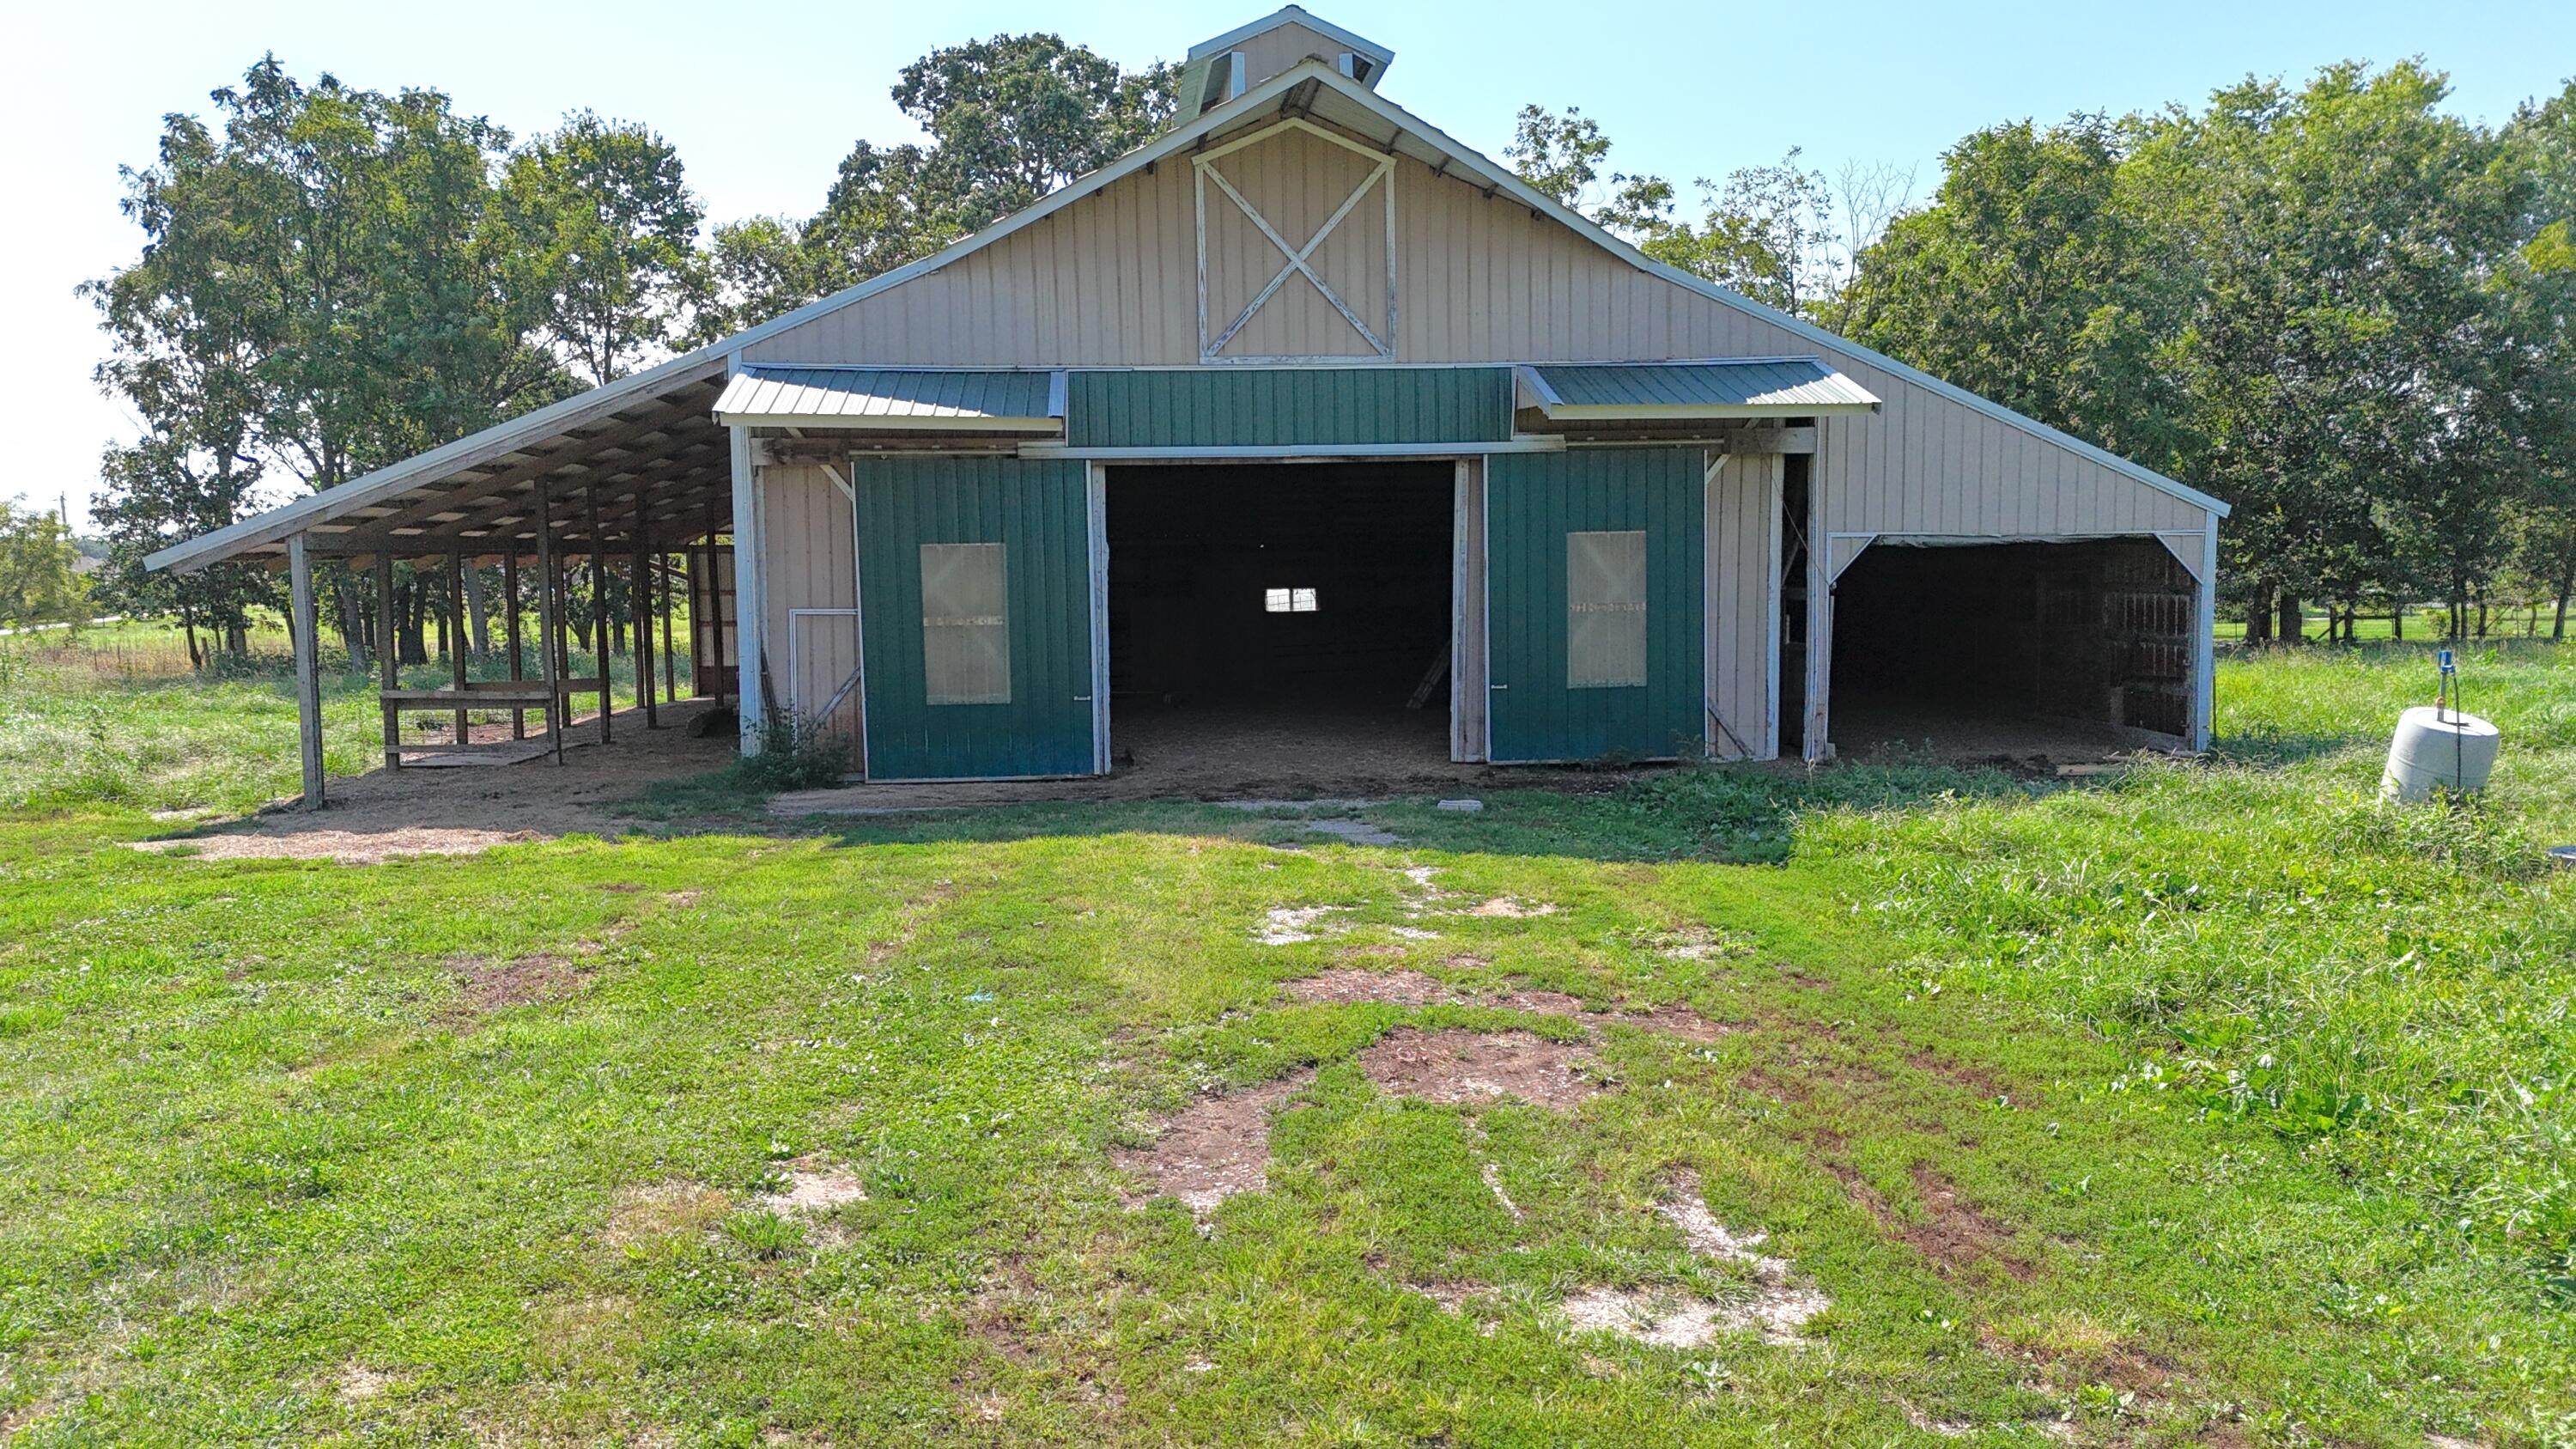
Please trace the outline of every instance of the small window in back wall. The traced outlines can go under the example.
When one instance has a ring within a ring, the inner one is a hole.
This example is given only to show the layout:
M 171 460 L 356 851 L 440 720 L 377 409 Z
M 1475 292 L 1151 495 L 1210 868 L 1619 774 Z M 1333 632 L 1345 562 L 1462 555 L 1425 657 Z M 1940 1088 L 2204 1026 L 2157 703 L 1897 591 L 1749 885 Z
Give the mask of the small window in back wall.
M 1567 536 L 1567 683 L 1569 688 L 1642 687 L 1647 681 L 1646 534 L 1642 531 L 1571 532 Z
M 1318 590 L 1312 587 L 1265 588 L 1265 611 L 1270 613 L 1313 612 L 1318 611 Z
M 923 544 L 920 548 L 925 682 L 928 705 L 1006 704 L 1011 701 L 1011 667 L 1005 550 L 1001 543 Z

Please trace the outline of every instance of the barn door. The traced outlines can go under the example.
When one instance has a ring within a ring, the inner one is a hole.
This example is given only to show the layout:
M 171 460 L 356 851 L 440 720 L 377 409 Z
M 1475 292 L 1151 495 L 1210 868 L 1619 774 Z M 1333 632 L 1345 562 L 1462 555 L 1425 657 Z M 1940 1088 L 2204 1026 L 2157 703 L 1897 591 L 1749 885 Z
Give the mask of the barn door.
M 1560 454 L 1499 454 L 1488 461 L 1487 511 L 1490 674 L 1488 685 L 1490 757 L 1496 762 L 1667 759 L 1696 751 L 1703 736 L 1703 472 L 1700 454 L 1686 449 L 1622 449 Z
M 722 696 L 733 692 L 736 653 L 736 614 L 733 548 L 710 540 L 690 545 L 685 554 L 692 641 L 693 692 L 696 697 Z
M 856 464 L 869 776 L 878 780 L 1033 777 L 1092 773 L 1096 764 L 1092 546 L 1085 464 L 997 458 L 863 460 Z

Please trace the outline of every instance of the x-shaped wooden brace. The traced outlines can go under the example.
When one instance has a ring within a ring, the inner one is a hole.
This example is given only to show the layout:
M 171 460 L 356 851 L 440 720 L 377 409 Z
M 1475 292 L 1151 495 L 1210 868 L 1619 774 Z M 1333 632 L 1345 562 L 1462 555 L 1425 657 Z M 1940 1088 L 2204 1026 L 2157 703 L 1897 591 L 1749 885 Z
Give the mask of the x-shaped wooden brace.
M 1210 161 L 1200 164 L 1200 175 L 1212 180 L 1288 261 L 1217 337 L 1204 343 L 1203 356 L 1215 358 L 1291 276 L 1302 273 L 1317 290 L 1382 357 L 1393 357 L 1392 348 L 1354 312 L 1310 264 L 1309 258 L 1359 204 L 1372 188 L 1391 177 L 1393 159 L 1383 157 L 1302 247 L 1292 247 Z

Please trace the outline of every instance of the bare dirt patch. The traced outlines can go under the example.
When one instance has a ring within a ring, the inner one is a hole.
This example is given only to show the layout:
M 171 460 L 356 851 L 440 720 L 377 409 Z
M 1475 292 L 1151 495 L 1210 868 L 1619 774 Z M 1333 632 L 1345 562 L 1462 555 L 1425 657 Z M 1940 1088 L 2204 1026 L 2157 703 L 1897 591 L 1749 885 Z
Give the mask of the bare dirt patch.
M 1207 1097 L 1162 1123 L 1154 1145 L 1144 1149 L 1121 1149 L 1112 1155 L 1117 1167 L 1151 1183 L 1156 1195 L 1172 1196 L 1203 1217 L 1229 1196 L 1260 1190 L 1265 1184 L 1272 1112 L 1278 1103 L 1313 1080 L 1314 1072 L 1307 1070 L 1236 1092 Z
M 1265 945 L 1299 944 L 1316 940 L 1322 925 L 1333 914 L 1349 911 L 1351 907 L 1326 905 L 1301 907 L 1272 907 L 1266 912 L 1263 924 L 1255 933 L 1255 942 Z
M 1790 1261 L 1761 1251 L 1769 1239 L 1766 1233 L 1740 1234 L 1723 1225 L 1708 1208 L 1697 1175 L 1685 1171 L 1675 1176 L 1657 1212 L 1680 1231 L 1692 1253 L 1714 1260 L 1739 1264 L 1750 1270 L 1754 1288 L 1747 1301 L 1723 1306 L 1716 1323 L 1722 1331 L 1757 1331 L 1766 1342 L 1782 1345 L 1800 1343 L 1803 1326 L 1830 1307 L 1830 1299 L 1811 1285 L 1797 1282 Z
M 732 1204 L 726 1192 L 682 1179 L 631 1185 L 619 1193 L 600 1237 L 611 1246 L 637 1244 L 705 1227 L 729 1213 Z
M 1467 909 L 1464 914 L 1477 917 L 1519 919 L 1547 916 L 1555 914 L 1559 908 L 1551 903 L 1531 903 L 1512 896 L 1495 896 Z
M 592 971 L 588 964 L 552 953 L 542 952 L 501 962 L 472 957 L 450 963 L 461 989 L 456 1008 L 477 1015 L 497 1010 L 565 998 L 578 993 L 587 983 Z
M 2000 1223 L 1960 1200 L 1953 1184 L 1929 1166 L 1916 1166 L 1913 1176 L 1929 1222 L 1901 1220 L 1875 1186 L 1847 1163 L 1827 1162 L 1827 1169 L 1840 1181 L 1849 1199 L 1871 1213 L 1886 1231 L 1920 1252 L 1945 1277 L 1964 1271 L 1980 1263 L 1990 1263 L 2018 1281 L 2028 1281 L 2037 1275 L 2037 1266 L 2011 1249 L 2011 1233 Z
M 1628 1024 L 1659 1033 L 1703 1044 L 1715 1042 L 1739 1029 L 1727 1024 L 1712 1020 L 1683 1003 L 1666 1003 L 1642 1012 L 1632 1012 L 1624 1018 Z
M 201 859 L 302 858 L 365 866 L 404 856 L 478 853 L 497 845 L 544 840 L 578 832 L 614 836 L 635 828 L 611 810 L 655 781 L 720 768 L 733 757 L 737 742 L 729 734 L 691 739 L 683 726 L 712 702 L 683 701 L 661 708 L 661 728 L 647 730 L 641 710 L 621 709 L 613 717 L 613 744 L 570 747 L 562 764 L 546 758 L 488 768 L 375 770 L 359 776 L 330 779 L 325 810 L 310 813 L 282 800 L 245 819 L 203 827 L 181 837 L 136 843 L 136 849 L 184 853 Z M 570 731 L 575 740 L 596 740 L 595 717 L 585 716 Z M 477 725 L 476 736 L 507 735 L 507 725 Z
M 1346 1004 L 1372 1002 L 1418 1007 L 1453 1001 L 1451 986 L 1422 972 L 1410 970 L 1376 971 L 1353 968 L 1337 968 L 1287 983 L 1290 996 L 1301 1003 Z
M 1712 1301 L 1673 1288 L 1645 1287 L 1621 1288 L 1597 1286 L 1577 1290 L 1562 1301 L 1559 1308 L 1571 1328 L 1579 1332 L 1611 1332 L 1658 1347 L 1697 1348 L 1713 1342 L 1723 1330 L 1721 1320 L 1725 1310 Z
M 502 830 L 411 825 L 366 831 L 317 827 L 289 832 L 223 831 L 176 841 L 166 840 L 135 842 L 132 848 L 146 852 L 208 860 L 261 858 L 328 859 L 351 865 L 370 865 L 401 857 L 476 854 L 498 845 L 527 842 L 546 838 L 531 829 Z
M 1548 1015 L 1579 1016 L 1586 1010 L 1580 998 L 1566 992 L 1540 988 L 1517 988 L 1491 998 L 1486 1004 L 1505 1009 Z
M 2034 1325 L 2024 1320 L 2025 1332 L 2016 1339 L 1990 1328 L 1980 1333 L 1980 1345 L 1990 1352 L 2036 1368 L 2041 1377 L 2063 1388 L 2095 1383 L 2145 1399 L 2165 1399 L 2179 1371 L 2173 1362 L 2125 1343 L 2110 1330 L 2065 1315 L 2056 1320 Z
M 344 1401 L 358 1403 L 377 1398 L 395 1383 L 393 1375 L 354 1360 L 342 1365 L 333 1376 L 333 1386 Z
M 1438 1280 L 1405 1284 L 1409 1290 L 1429 1299 L 1444 1311 L 1452 1314 L 1461 1313 L 1469 1302 L 1487 1291 L 1487 1285 L 1470 1280 Z
M 867 1195 L 856 1173 L 818 1153 L 800 1157 L 783 1164 L 786 1180 L 783 1187 L 760 1198 L 760 1206 L 781 1214 L 810 1214 L 827 1212 L 846 1203 L 867 1201 Z
M 1932 1168 L 1918 1165 L 1913 1174 L 1917 1189 L 1931 1222 L 1905 1226 L 1899 1235 L 1946 1272 L 1961 1270 L 1979 1262 L 1992 1262 L 2017 1280 L 2027 1281 L 2036 1275 L 2036 1266 L 2010 1249 L 2011 1234 L 2003 1225 L 1959 1199 L 1955 1186 Z
M 1603 1083 L 1583 1070 L 1593 1064 L 1580 1048 L 1523 1032 L 1488 1034 L 1453 1028 L 1428 1032 L 1402 1027 L 1360 1053 L 1361 1068 L 1382 1093 L 1446 1104 L 1485 1103 L 1507 1095 L 1558 1111 L 1567 1111 L 1606 1089 Z
M 1948 1058 L 1925 1048 L 1909 1054 L 1907 1061 L 1915 1069 L 1947 1080 L 1986 1099 L 2005 1095 L 2006 1089 L 2000 1079 L 1982 1068 Z

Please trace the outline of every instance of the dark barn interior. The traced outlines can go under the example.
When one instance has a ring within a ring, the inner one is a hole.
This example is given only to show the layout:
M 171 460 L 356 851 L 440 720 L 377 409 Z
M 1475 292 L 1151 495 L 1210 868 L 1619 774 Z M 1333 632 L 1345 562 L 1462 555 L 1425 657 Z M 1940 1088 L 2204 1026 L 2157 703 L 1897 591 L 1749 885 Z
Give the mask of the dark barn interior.
M 2076 758 L 2148 743 L 2138 732 L 2179 738 L 2189 732 L 2195 584 L 2162 544 L 2150 538 L 1928 547 L 1873 543 L 1835 585 L 1831 735 L 1847 755 L 1898 746 L 1951 757 Z
M 1257 739 L 1445 762 L 1449 695 L 1445 676 L 1422 692 L 1433 667 L 1445 667 L 1450 647 L 1454 469 L 1446 464 L 1232 465 L 1112 469 L 1107 492 L 1108 620 L 1114 747 L 1142 758 L 1169 750 L 1185 735 Z

